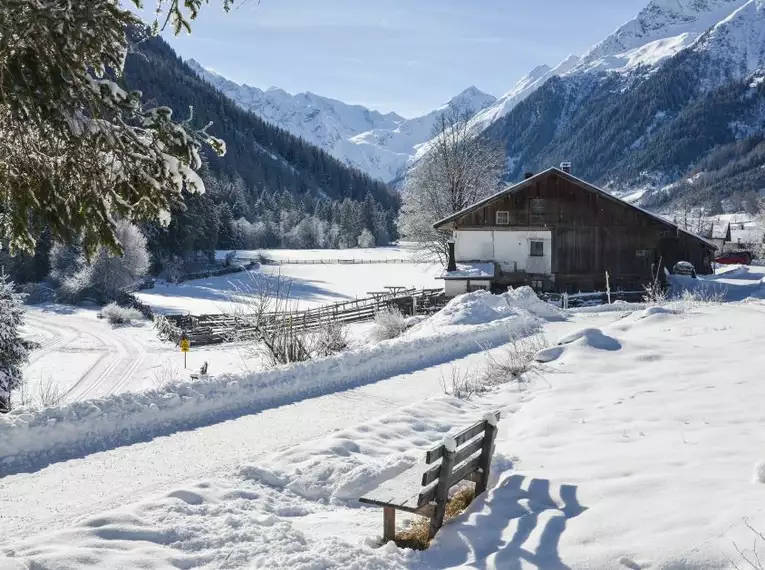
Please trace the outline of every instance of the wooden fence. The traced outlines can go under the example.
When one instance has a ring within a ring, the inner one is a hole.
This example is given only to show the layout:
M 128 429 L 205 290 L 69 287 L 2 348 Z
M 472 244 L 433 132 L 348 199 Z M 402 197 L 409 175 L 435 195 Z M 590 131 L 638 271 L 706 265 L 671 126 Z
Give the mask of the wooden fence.
M 380 293 L 367 298 L 337 303 L 302 311 L 271 313 L 259 316 L 244 314 L 166 315 L 163 324 L 167 338 L 178 340 L 181 333 L 185 333 L 193 345 L 206 345 L 255 339 L 259 337 L 259 327 L 270 327 L 283 326 L 287 320 L 294 330 L 303 331 L 317 330 L 323 323 L 332 322 L 343 324 L 371 321 L 379 310 L 394 307 L 398 309 L 405 315 L 429 314 L 443 307 L 447 302 L 443 289 L 411 289 L 398 290 L 394 293 Z
M 276 265 L 312 265 L 316 264 L 320 265 L 335 264 L 345 265 L 366 264 L 412 264 L 423 263 L 422 261 L 418 261 L 411 259 L 392 258 L 388 259 L 364 259 L 348 258 L 344 259 L 334 258 L 326 259 L 268 259 L 265 263 Z

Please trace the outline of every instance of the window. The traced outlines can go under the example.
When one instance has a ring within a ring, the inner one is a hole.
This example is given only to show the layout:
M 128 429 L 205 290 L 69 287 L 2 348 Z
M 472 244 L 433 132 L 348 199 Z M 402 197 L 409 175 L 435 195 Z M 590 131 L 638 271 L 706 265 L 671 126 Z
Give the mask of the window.
M 530 257 L 544 257 L 544 241 L 530 241 Z
M 496 225 L 510 225 L 510 215 L 509 211 L 496 211 Z
M 541 198 L 532 198 L 530 201 L 530 211 L 532 215 L 544 216 L 547 209 L 546 200 Z
M 476 283 L 468 281 L 467 288 L 467 292 L 472 292 L 480 290 L 488 291 L 490 289 L 489 288 L 488 284 L 480 283 Z

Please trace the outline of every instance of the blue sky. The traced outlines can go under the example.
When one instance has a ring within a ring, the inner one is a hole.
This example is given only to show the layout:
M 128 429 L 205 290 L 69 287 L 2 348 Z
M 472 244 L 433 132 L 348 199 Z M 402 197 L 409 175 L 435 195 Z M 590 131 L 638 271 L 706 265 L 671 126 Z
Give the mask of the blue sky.
M 168 32 L 165 36 L 182 57 L 191 58 L 235 81 L 261 87 L 278 86 L 292 93 L 307 91 L 384 111 L 395 111 L 409 118 L 429 111 L 471 85 L 499 97 L 532 68 L 543 63 L 554 65 L 571 53 L 581 54 L 640 11 L 649 0 L 247 0 L 230 13 L 222 13 L 220 0 L 211 0 L 194 24 L 191 36 L 172 37 Z

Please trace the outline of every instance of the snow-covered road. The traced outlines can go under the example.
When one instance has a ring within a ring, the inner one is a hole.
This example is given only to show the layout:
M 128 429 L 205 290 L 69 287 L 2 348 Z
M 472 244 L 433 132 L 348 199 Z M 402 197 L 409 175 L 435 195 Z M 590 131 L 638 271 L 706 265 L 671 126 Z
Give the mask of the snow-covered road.
M 442 373 L 448 375 L 452 367 L 476 369 L 486 362 L 488 354 L 479 352 L 449 363 L 390 378 L 354 389 L 333 393 L 211 425 L 52 464 L 35 472 L 10 475 L 0 479 L 0 502 L 2 509 L 0 532 L 4 542 L 65 526 L 82 517 L 134 501 L 138 497 L 150 496 L 192 480 L 214 476 L 246 462 L 305 441 L 318 438 L 334 431 L 361 423 L 440 393 Z M 547 323 L 544 331 L 553 338 L 584 326 L 603 326 L 621 318 L 619 313 L 578 315 L 572 321 Z

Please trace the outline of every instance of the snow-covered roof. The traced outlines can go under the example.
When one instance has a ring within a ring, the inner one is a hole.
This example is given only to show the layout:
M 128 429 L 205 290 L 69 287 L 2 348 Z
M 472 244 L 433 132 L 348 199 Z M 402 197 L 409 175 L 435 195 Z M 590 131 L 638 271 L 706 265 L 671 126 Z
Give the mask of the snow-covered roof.
M 705 239 L 729 240 L 730 223 L 726 221 L 715 221 L 704 226 L 702 234 Z
M 479 279 L 493 279 L 495 272 L 495 267 L 493 263 L 457 263 L 457 271 L 451 271 L 444 270 L 438 278 L 448 280 Z
M 739 226 L 736 226 L 731 229 L 731 242 L 734 244 L 738 243 L 745 244 L 757 244 L 762 243 L 764 234 L 762 229 L 754 227 L 747 227 L 741 230 Z
M 433 227 L 437 229 L 466 215 L 502 197 L 534 184 L 540 179 L 553 173 L 566 179 L 577 185 L 596 193 L 606 198 L 636 210 L 666 226 L 670 227 L 679 233 L 683 233 L 702 241 L 714 250 L 718 249 L 715 244 L 700 236 L 682 229 L 670 221 L 645 209 L 625 201 L 594 185 L 556 167 L 552 167 L 513 185 L 508 186 L 502 190 L 435 223 Z

